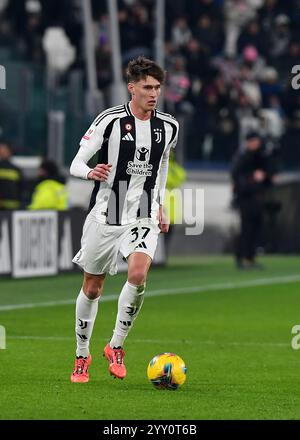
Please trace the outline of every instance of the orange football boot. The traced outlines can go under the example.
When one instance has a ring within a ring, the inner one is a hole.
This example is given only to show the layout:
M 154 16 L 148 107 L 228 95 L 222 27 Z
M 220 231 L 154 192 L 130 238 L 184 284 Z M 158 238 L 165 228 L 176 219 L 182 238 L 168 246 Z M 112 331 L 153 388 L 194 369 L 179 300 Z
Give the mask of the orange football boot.
M 75 366 L 73 372 L 71 376 L 71 382 L 81 383 L 85 383 L 89 381 L 89 376 L 88 369 L 91 364 L 92 358 L 90 354 L 87 358 L 81 357 L 76 357 L 75 362 Z
M 124 358 L 125 354 L 124 350 L 120 347 L 121 348 L 111 348 L 109 344 L 107 344 L 104 349 L 104 353 L 103 356 L 105 356 L 109 363 L 109 370 L 110 374 L 120 379 L 124 379 L 126 375 L 126 368 L 124 364 Z

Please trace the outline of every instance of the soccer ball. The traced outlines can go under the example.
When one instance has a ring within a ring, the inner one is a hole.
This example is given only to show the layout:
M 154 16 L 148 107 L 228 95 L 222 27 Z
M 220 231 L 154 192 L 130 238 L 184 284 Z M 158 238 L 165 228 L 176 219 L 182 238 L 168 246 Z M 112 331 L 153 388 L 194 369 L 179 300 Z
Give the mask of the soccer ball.
M 175 390 L 185 382 L 186 378 L 186 367 L 184 362 L 178 355 L 171 353 L 164 353 L 154 357 L 150 362 L 147 369 L 147 375 L 150 382 L 158 389 L 162 389 Z

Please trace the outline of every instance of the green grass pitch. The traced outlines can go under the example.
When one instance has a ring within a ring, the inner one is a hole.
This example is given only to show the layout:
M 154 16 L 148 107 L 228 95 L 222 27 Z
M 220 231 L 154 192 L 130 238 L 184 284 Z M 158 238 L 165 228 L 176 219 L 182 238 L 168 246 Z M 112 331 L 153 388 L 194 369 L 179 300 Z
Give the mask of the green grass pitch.
M 291 328 L 300 322 L 300 257 L 262 257 L 266 269 L 259 271 L 237 271 L 230 257 L 172 258 L 166 268 L 152 268 L 149 276 L 144 306 L 126 342 L 126 363 L 128 374 L 124 381 L 115 380 L 108 374 L 106 361 L 102 356 L 102 350 L 112 331 L 115 319 L 117 300 L 108 296 L 118 294 L 126 277 L 124 273 L 107 279 L 103 302 L 100 306 L 91 344 L 92 361 L 89 384 L 71 384 L 70 377 L 74 360 L 74 304 L 81 282 L 81 274 L 72 274 L 56 277 L 16 280 L 0 279 L 0 324 L 5 326 L 7 334 L 7 348 L 0 351 L 1 370 L 0 419 L 53 419 L 146 420 L 255 419 L 300 419 L 300 352 L 291 348 Z M 153 356 L 166 351 L 175 352 L 185 360 L 187 367 L 187 381 L 178 391 L 157 390 L 147 381 L 146 368 Z

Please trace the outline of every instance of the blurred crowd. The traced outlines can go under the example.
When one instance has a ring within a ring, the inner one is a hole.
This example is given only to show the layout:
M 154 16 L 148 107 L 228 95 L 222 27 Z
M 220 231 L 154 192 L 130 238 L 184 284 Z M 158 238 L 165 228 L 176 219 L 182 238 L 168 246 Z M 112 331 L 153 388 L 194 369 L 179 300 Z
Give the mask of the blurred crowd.
M 228 163 L 249 130 L 258 130 L 264 136 L 267 147 L 279 151 L 286 166 L 293 167 L 299 160 L 300 110 L 300 93 L 291 87 L 291 70 L 294 65 L 300 64 L 300 0 L 166 0 L 165 32 L 166 36 L 166 52 L 165 67 L 168 73 L 165 91 L 165 111 L 187 118 L 187 138 L 186 147 L 189 151 L 189 158 Z M 80 0 L 55 0 L 0 0 L 0 45 L 14 45 L 16 49 L 25 59 L 38 63 L 45 63 L 45 31 L 54 26 L 62 28 L 76 55 L 70 68 L 83 66 L 84 60 L 82 18 Z M 123 67 L 135 55 L 153 56 L 155 32 L 155 0 L 118 0 Z M 109 22 L 105 1 L 92 0 L 94 33 L 96 45 L 98 87 L 105 91 L 111 82 L 111 44 L 109 34 Z
M 69 195 L 65 185 L 65 178 L 61 173 L 58 166 L 54 161 L 47 159 L 42 159 L 37 170 L 37 175 L 35 179 L 31 181 L 24 178 L 23 170 L 13 163 L 13 149 L 10 143 L 4 140 L 0 140 L 0 210 L 13 210 L 18 209 L 41 210 L 53 210 L 64 211 L 69 207 L 68 203 Z
M 202 146 L 202 159 L 214 160 L 220 162 L 227 162 L 250 130 L 258 130 L 263 135 L 268 148 L 273 149 L 275 155 L 280 146 L 280 153 L 284 162 L 289 164 L 299 162 L 299 148 L 296 140 L 300 133 L 300 96 L 291 86 L 291 68 L 300 62 L 300 1 L 258 0 L 227 0 L 223 1 L 203 0 L 192 2 L 183 2 L 179 1 L 169 1 L 170 21 L 172 25 L 169 29 L 167 66 L 169 73 L 169 83 L 167 89 L 168 106 L 173 107 L 180 112 L 193 112 L 189 132 L 191 145 L 196 137 Z M 174 91 L 179 89 L 178 85 L 182 85 L 181 96 Z M 195 159 L 198 153 L 196 144 L 195 149 Z

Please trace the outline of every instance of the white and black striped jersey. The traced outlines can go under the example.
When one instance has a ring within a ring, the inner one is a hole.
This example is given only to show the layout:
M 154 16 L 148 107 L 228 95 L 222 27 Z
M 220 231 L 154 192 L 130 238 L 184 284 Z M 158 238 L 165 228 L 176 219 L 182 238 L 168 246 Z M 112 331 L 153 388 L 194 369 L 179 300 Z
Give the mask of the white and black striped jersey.
M 87 163 L 98 151 L 98 163 L 112 163 L 112 169 L 106 182 L 96 181 L 90 203 L 89 212 L 98 222 L 121 225 L 133 222 L 138 218 L 152 218 L 156 221 L 160 202 L 163 197 L 167 175 L 170 148 L 175 146 L 177 142 L 179 125 L 174 117 L 154 109 L 149 120 L 140 120 L 133 115 L 129 103 L 105 110 L 96 118 L 80 142 L 80 148 L 71 165 L 70 171 L 72 175 L 85 179 L 91 170 Z

